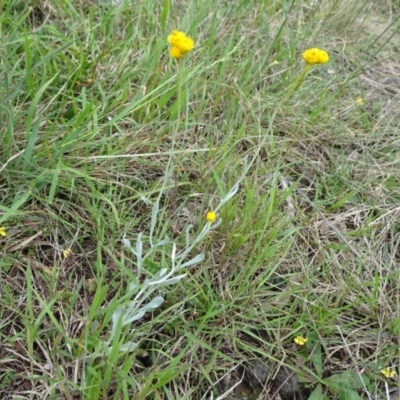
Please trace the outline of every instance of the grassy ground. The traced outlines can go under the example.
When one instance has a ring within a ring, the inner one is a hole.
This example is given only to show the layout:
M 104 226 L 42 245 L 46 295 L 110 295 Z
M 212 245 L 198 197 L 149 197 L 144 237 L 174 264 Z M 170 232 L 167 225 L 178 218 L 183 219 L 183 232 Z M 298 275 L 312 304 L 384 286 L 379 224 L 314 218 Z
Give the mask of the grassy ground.
M 0 238 L 0 399 L 349 399 L 397 399 L 400 327 L 399 286 L 399 113 L 400 81 L 398 0 L 354 0 L 188 1 L 148 0 L 115 7 L 71 0 L 0 1 L 1 25 L 0 223 L 7 235 Z M 169 57 L 167 37 L 174 28 L 185 32 L 197 42 L 194 50 L 180 64 Z M 330 53 L 330 63 L 313 68 L 297 91 L 290 91 L 303 68 L 302 52 L 309 47 L 321 47 Z M 205 212 L 217 209 L 217 227 L 206 222 Z M 172 271 L 177 280 L 162 283 L 164 268 Z M 203 253 L 204 259 L 184 268 L 184 263 Z M 302 347 L 293 340 L 300 335 L 308 340 Z M 393 377 L 381 372 L 390 366 Z M 168 235 L 171 241 L 156 245 Z

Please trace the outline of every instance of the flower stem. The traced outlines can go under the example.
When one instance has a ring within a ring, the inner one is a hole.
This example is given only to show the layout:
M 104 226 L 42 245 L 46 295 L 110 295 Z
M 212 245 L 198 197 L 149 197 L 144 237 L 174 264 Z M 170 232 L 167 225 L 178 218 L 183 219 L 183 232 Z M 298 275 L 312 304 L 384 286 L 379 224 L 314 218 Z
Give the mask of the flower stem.
M 306 64 L 302 71 L 299 75 L 295 81 L 291 86 L 286 94 L 283 98 L 279 103 L 277 107 L 278 108 L 287 100 L 288 100 L 293 93 L 295 91 L 300 87 L 303 82 L 305 77 L 310 70 L 312 69 L 313 65 L 307 64 Z

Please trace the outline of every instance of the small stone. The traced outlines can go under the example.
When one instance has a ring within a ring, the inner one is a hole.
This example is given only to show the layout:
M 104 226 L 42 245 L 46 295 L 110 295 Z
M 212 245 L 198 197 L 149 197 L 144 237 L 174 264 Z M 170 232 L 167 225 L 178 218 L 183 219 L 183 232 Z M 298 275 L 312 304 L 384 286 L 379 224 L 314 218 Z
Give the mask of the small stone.
M 291 371 L 285 367 L 281 367 L 276 375 L 275 379 L 273 381 L 274 387 L 277 389 L 284 400 L 294 400 L 299 392 L 299 388 L 297 376 L 295 372 Z
M 294 372 L 285 367 L 280 367 L 277 373 L 273 369 L 272 363 L 268 360 L 263 361 L 256 360 L 246 363 L 243 381 L 254 391 L 265 386 L 270 379 L 275 390 L 278 391 L 283 400 L 292 400 L 296 399 L 300 392 L 297 376 Z
M 259 360 L 255 360 L 250 362 L 245 365 L 244 381 L 247 385 L 253 389 L 260 385 L 264 386 L 270 377 L 271 367 L 269 361 L 263 362 L 257 361 Z

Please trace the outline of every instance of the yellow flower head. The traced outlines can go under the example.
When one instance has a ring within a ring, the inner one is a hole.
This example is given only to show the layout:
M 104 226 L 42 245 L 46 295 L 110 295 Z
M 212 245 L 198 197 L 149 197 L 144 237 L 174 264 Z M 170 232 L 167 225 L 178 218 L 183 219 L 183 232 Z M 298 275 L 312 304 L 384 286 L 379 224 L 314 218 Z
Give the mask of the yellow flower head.
M 0 236 L 5 237 L 6 235 L 6 228 L 2 226 L 1 228 L 0 226 Z
M 67 250 L 66 248 L 63 252 L 63 254 L 64 258 L 66 258 L 72 255 L 72 251 L 69 247 Z
M 195 44 L 192 38 L 188 37 L 182 32 L 174 30 L 171 35 L 168 36 L 168 41 L 171 46 L 170 52 L 170 56 L 174 58 L 181 58 L 187 53 L 193 50 Z
M 364 102 L 362 98 L 360 98 L 362 97 L 358 98 L 354 101 L 360 106 L 363 106 L 364 104 Z
M 386 367 L 380 371 L 386 378 L 394 378 L 396 375 L 396 371 L 390 367 Z
M 305 345 L 308 340 L 308 339 L 300 335 L 301 336 L 297 336 L 294 340 L 295 343 L 301 346 Z
M 207 211 L 206 218 L 207 222 L 212 223 L 216 221 L 217 216 L 215 212 L 211 211 L 209 211 L 208 213 Z
M 312 48 L 307 50 L 302 55 L 304 60 L 308 65 L 323 64 L 327 63 L 329 60 L 329 56 L 327 52 L 323 50 L 316 48 Z
M 175 47 L 171 47 L 170 52 L 170 56 L 173 58 L 178 58 L 178 59 L 182 57 L 183 57 L 183 55 L 179 49 L 180 48 Z

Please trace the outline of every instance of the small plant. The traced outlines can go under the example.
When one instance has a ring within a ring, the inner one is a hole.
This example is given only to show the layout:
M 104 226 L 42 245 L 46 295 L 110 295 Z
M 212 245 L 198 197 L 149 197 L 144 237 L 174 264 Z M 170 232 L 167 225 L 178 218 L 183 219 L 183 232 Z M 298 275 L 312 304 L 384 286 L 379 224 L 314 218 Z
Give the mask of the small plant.
M 368 387 L 370 389 L 371 382 L 368 376 L 356 369 L 348 370 L 325 377 L 323 366 L 324 364 L 322 346 L 319 340 L 318 335 L 311 333 L 305 338 L 306 350 L 310 351 L 309 359 L 314 367 L 314 372 L 317 378 L 318 383 L 315 387 L 308 400 L 322 400 L 330 398 L 325 393 L 330 393 L 336 396 L 340 400 L 361 400 L 362 398 L 358 392 L 359 391 Z
M 159 213 L 159 206 L 160 196 L 155 203 L 146 198 L 141 199 L 152 206 L 150 229 L 148 241 L 150 248 L 144 254 L 143 249 L 142 232 L 138 236 L 134 247 L 128 239 L 123 239 L 124 247 L 133 253 L 136 259 L 136 278 L 127 285 L 127 292 L 123 298 L 129 300 L 115 309 L 112 316 L 112 328 L 108 339 L 105 343 L 108 351 L 116 352 L 115 346 L 118 345 L 118 351 L 133 351 L 138 347 L 138 342 L 128 341 L 121 345 L 119 339 L 125 327 L 129 326 L 134 322 L 142 319 L 147 312 L 156 310 L 164 302 L 164 298 L 160 293 L 160 289 L 177 283 L 183 279 L 187 274 L 182 272 L 187 268 L 201 262 L 205 256 L 201 253 L 188 260 L 189 256 L 198 244 L 202 242 L 210 231 L 217 228 L 221 223 L 221 219 L 217 219 L 216 214 L 219 209 L 237 193 L 239 186 L 237 182 L 220 202 L 215 211 L 208 211 L 206 218 L 207 222 L 195 238 L 191 236 L 192 225 L 187 226 L 185 233 L 185 246 L 179 253 L 176 243 L 171 241 L 168 237 L 158 241 L 153 237 Z M 167 245 L 171 246 L 170 267 L 163 267 L 151 277 L 145 279 L 141 284 L 139 279 L 143 272 L 146 273 L 146 265 L 158 249 Z

